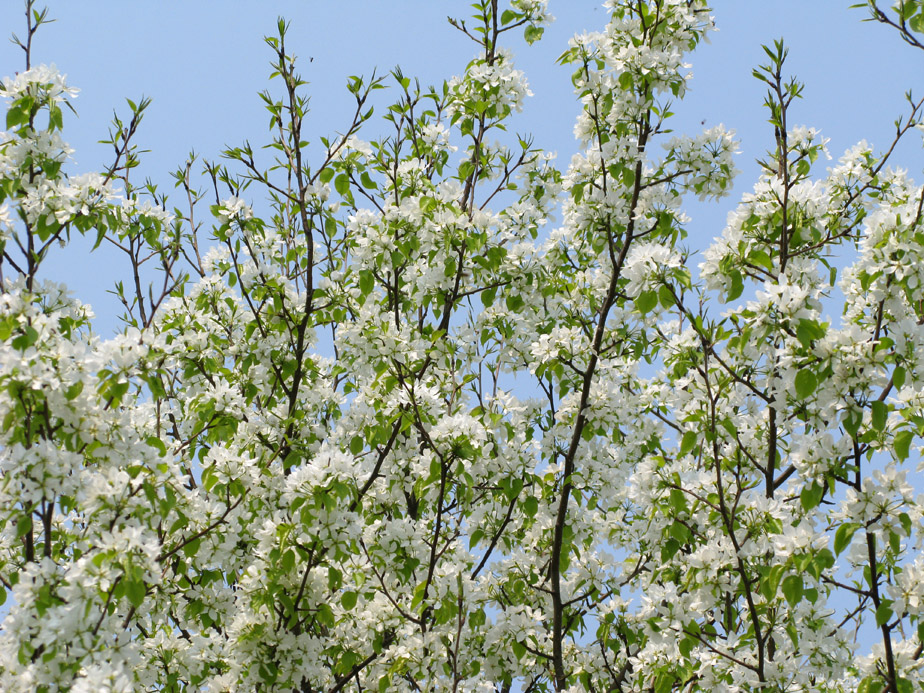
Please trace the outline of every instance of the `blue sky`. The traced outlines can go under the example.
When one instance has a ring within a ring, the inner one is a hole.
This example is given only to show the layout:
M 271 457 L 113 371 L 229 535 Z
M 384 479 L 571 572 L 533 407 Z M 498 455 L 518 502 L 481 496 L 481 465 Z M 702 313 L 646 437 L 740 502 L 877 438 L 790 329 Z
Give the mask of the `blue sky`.
M 261 38 L 274 32 L 279 14 L 292 21 L 289 45 L 300 58 L 303 76 L 311 82 L 312 112 L 308 130 L 315 136 L 330 134 L 345 126 L 352 100 L 344 87 L 347 75 L 386 72 L 396 65 L 425 84 L 436 83 L 460 73 L 473 54 L 474 44 L 446 24 L 446 15 L 465 17 L 470 9 L 466 0 L 292 0 L 273 2 L 166 1 L 54 0 L 48 5 L 55 23 L 41 28 L 34 45 L 34 62 L 55 63 L 82 92 L 75 103 L 79 116 L 65 122 L 65 137 L 76 150 L 71 172 L 98 170 L 109 160 L 109 150 L 96 142 L 104 137 L 114 108 L 125 114 L 124 98 L 153 98 L 137 142 L 147 150 L 138 178 L 149 177 L 165 190 L 173 187 L 168 173 L 183 163 L 190 149 L 214 160 L 225 145 L 264 141 L 267 119 L 256 93 L 267 87 L 269 53 Z M 834 158 L 863 137 L 881 148 L 890 142 L 894 119 L 904 112 L 904 93 L 909 89 L 924 90 L 920 77 L 924 54 L 909 47 L 882 25 L 861 22 L 866 11 L 847 9 L 852 0 L 714 0 L 713 12 L 720 30 L 690 57 L 694 75 L 688 98 L 676 107 L 675 131 L 690 133 L 720 123 L 737 130 L 742 143 L 737 166 L 742 170 L 731 198 L 717 204 L 686 206 L 692 217 L 690 247 L 702 249 L 721 231 L 726 214 L 758 176 L 754 161 L 773 140 L 762 105 L 764 89 L 749 73 L 765 57 L 759 45 L 784 36 L 790 48 L 789 69 L 806 83 L 805 99 L 795 104 L 790 123 L 819 127 L 831 140 L 829 147 Z M 573 33 L 601 28 L 607 16 L 599 0 L 552 0 L 549 7 L 557 19 L 541 42 L 529 48 L 520 41 L 511 45 L 535 95 L 513 127 L 519 132 L 533 132 L 537 145 L 558 152 L 562 167 L 575 149 L 572 128 L 577 110 L 567 69 L 554 64 Z M 116 304 L 101 283 L 99 266 L 109 264 L 109 256 L 72 255 L 55 258 L 54 272 L 95 308 L 103 330 L 115 328 Z M 920 178 L 923 158 L 918 134 L 914 134 L 895 160 Z M 22 3 L 6 0 L 0 6 L 0 27 L 23 34 Z M 0 74 L 9 75 L 24 68 L 21 51 L 10 43 L 0 43 Z M 386 94 L 376 104 L 387 106 Z

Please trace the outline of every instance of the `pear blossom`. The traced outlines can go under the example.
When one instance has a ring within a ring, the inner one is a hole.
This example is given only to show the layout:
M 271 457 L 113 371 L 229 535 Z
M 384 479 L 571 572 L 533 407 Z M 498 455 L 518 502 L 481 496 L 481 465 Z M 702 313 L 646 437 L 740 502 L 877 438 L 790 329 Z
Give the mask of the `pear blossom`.
M 54 67 L 37 66 L 0 84 L 12 115 L 0 141 L 0 516 L 0 687 L 3 691 L 260 690 L 507 691 L 511 690 L 802 691 L 909 690 L 921 682 L 923 499 L 909 470 L 919 471 L 924 400 L 922 187 L 864 140 L 819 173 L 829 143 L 818 128 L 798 125 L 770 139 L 759 179 L 738 201 L 694 274 L 687 238 L 689 197 L 723 199 L 733 188 L 738 143 L 727 127 L 672 134 L 669 114 L 689 88 L 691 52 L 714 27 L 703 0 L 607 1 L 605 27 L 574 37 L 560 60 L 574 73 L 577 151 L 565 164 L 509 132 L 512 114 L 526 107 L 530 84 L 505 43 L 512 28 L 534 43 L 551 20 L 546 0 L 478 3 L 473 19 L 452 23 L 478 45 L 477 56 L 442 89 L 424 90 L 396 71 L 400 86 L 386 112 L 392 135 L 367 141 L 360 137 L 381 81 L 350 81 L 357 114 L 319 160 L 312 158 L 301 114 L 270 131 L 273 167 L 263 170 L 246 148 L 227 150 L 227 169 L 205 171 L 229 190 L 203 213 L 189 163 L 176 174 L 182 204 L 132 184 L 134 128 L 117 127 L 115 163 L 103 173 L 72 173 L 61 105 L 77 93 Z M 131 281 L 116 284 L 126 323 L 115 337 L 96 334 L 93 311 L 59 283 L 48 281 L 45 249 L 79 232 L 124 252 Z M 770 65 L 757 69 L 774 122 L 791 122 L 801 85 L 784 77 L 785 47 L 765 47 Z M 299 115 L 308 104 L 283 35 L 267 41 L 284 88 L 270 107 Z

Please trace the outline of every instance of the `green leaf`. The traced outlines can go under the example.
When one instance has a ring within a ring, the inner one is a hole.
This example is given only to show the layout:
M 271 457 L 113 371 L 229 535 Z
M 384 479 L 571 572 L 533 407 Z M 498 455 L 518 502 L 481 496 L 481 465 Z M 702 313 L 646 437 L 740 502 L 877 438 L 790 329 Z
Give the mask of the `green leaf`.
M 515 656 L 518 660 L 522 658 L 526 653 L 526 647 L 522 642 L 518 641 L 512 641 L 512 650 Z
M 676 520 L 669 528 L 669 535 L 685 545 L 690 542 L 692 538 L 692 534 L 689 528 L 684 524 Z
M 518 497 L 523 487 L 523 481 L 519 478 L 514 478 L 504 482 L 501 485 L 509 502 L 511 502 Z M 439 470 L 436 475 L 439 476 Z
M 659 673 L 654 682 L 654 693 L 669 693 L 673 690 L 676 679 L 675 675 L 669 671 L 664 671 Z
M 910 446 L 914 436 L 913 432 L 909 430 L 903 430 L 895 434 L 893 441 L 893 445 L 896 456 L 898 460 L 904 460 L 908 458 L 910 450 Z
M 901 366 L 896 366 L 893 372 L 892 379 L 893 383 L 897 389 L 901 389 L 904 385 L 906 378 L 906 369 Z
M 373 445 L 385 445 L 391 437 L 392 429 L 390 425 L 382 425 L 374 428 L 371 433 L 370 444 Z
M 912 17 L 908 20 L 908 26 L 914 31 L 918 33 L 924 33 L 924 12 L 923 12 Z
M 36 343 L 39 337 L 39 333 L 30 325 L 28 325 L 23 333 L 14 338 L 11 343 L 13 348 L 20 351 L 23 351 Z
M 888 416 L 888 407 L 884 402 L 876 400 L 871 403 L 872 424 L 874 429 L 881 432 L 885 430 Z
M 186 542 L 182 547 L 182 551 L 187 557 L 191 557 L 197 554 L 199 549 L 201 545 L 201 538 L 195 538 Z
M 475 167 L 474 163 L 470 160 L 466 160 L 460 163 L 458 171 L 459 171 L 458 175 L 460 180 L 466 180 L 475 173 Z
M 900 20 L 905 21 L 909 20 L 917 10 L 918 2 L 917 0 L 899 0 L 893 7 L 898 14 Z
M 65 398 L 69 401 L 74 400 L 82 391 L 84 387 L 84 384 L 82 380 L 78 380 L 73 383 L 69 386 L 65 392 Z
M 104 394 L 111 400 L 113 404 L 119 404 L 131 385 L 128 381 L 118 382 L 113 382 L 111 379 L 106 385 Z
M 659 301 L 663 308 L 670 309 L 675 303 L 673 294 L 667 285 L 661 285 L 658 290 L 658 295 Z
M 540 40 L 544 32 L 544 28 L 536 26 L 530 25 L 525 28 L 524 37 L 526 41 L 530 45 L 539 40 Z
M 769 271 L 773 271 L 773 262 L 769 254 L 761 250 L 753 250 L 748 256 L 748 260 L 753 264 L 761 267 Z
M 876 610 L 875 618 L 877 627 L 880 627 L 886 624 L 894 615 L 893 611 L 891 607 L 891 602 L 885 599 Z
M 351 437 L 349 445 L 350 452 L 354 455 L 358 455 L 364 448 L 364 441 L 362 437 L 358 435 Z
M 358 598 L 358 593 L 354 591 L 346 591 L 342 594 L 340 602 L 343 608 L 348 611 L 352 610 L 356 606 Z
M 679 455 L 681 457 L 687 454 L 693 450 L 698 440 L 698 434 L 694 431 L 686 431 L 683 435 L 680 446 Z
M 374 287 L 374 274 L 369 270 L 363 269 L 358 272 L 359 278 L 359 286 L 361 291 L 364 296 L 370 294 Z
M 333 567 L 328 567 L 328 586 L 331 591 L 335 591 L 339 589 L 342 584 L 342 572 Z
M 857 693 L 883 693 L 884 688 L 880 679 L 874 676 L 868 676 L 861 681 L 857 689 Z
M 23 515 L 18 518 L 16 525 L 16 537 L 19 538 L 23 537 L 33 530 L 33 524 L 31 515 Z
M 768 601 L 775 597 L 784 573 L 787 568 L 783 565 L 778 564 L 772 567 L 767 575 L 763 580 L 761 584 L 761 592 Z
M 360 176 L 361 183 L 365 188 L 370 189 L 377 189 L 377 183 L 372 179 L 367 171 L 363 171 Z
M 433 210 L 437 207 L 437 200 L 430 196 L 424 196 L 420 197 L 419 203 L 421 211 L 425 214 Z
M 49 111 L 49 130 L 59 130 L 63 129 L 63 114 L 60 108 L 56 106 L 52 106 Z
M 808 511 L 818 506 L 824 495 L 824 487 L 816 482 L 803 488 L 800 494 L 800 502 L 804 510 Z
M 538 511 L 539 503 L 537 498 L 533 496 L 528 496 L 523 502 L 523 508 L 524 514 L 528 517 L 534 517 Z
M 644 291 L 638 295 L 635 300 L 635 305 L 638 311 L 643 315 L 648 313 L 656 307 L 658 303 L 658 297 L 656 293 L 652 291 Z
M 845 412 L 843 420 L 843 426 L 846 432 L 853 438 L 857 438 L 862 420 L 862 416 L 859 410 L 852 407 Z
M 744 287 L 742 274 L 739 271 L 735 270 L 729 273 L 729 278 L 731 281 L 730 285 L 724 301 L 729 302 L 734 300 L 741 296 Z
M 349 191 L 350 184 L 349 179 L 347 175 L 343 173 L 337 175 L 334 182 L 335 188 L 338 193 L 342 195 L 346 195 Z
M 161 439 L 154 436 L 150 436 L 145 440 L 149 446 L 154 448 L 158 451 L 158 455 L 162 457 L 166 456 L 167 452 L 167 447 Z
M 827 331 L 817 321 L 813 320 L 801 319 L 798 324 L 796 330 L 796 335 L 801 345 L 807 349 L 812 348 L 814 342 L 823 338 Z
M 673 538 L 670 538 L 661 544 L 660 557 L 662 564 L 667 562 L 673 558 L 681 547 L 680 542 Z
M 132 579 L 126 582 L 126 595 L 132 605 L 137 608 L 142 604 L 146 595 L 146 587 L 143 581 Z
M 814 372 L 808 369 L 802 369 L 797 374 L 795 378 L 795 385 L 797 396 L 801 399 L 806 399 L 814 392 L 818 384 L 817 378 Z
M 337 220 L 333 217 L 326 217 L 324 224 L 324 230 L 327 235 L 332 238 L 336 235 L 337 231 Z
M 860 523 L 852 522 L 841 524 L 835 533 L 834 546 L 834 550 L 836 554 L 840 555 L 843 551 L 850 543 L 854 534 L 861 527 Z
M 793 575 L 791 574 L 782 580 L 781 587 L 783 594 L 787 601 L 791 606 L 795 606 L 802 599 L 804 588 L 803 579 L 801 575 Z
M 27 124 L 29 119 L 29 110 L 25 103 L 19 102 L 16 102 L 8 109 L 6 119 L 6 130 L 12 130 L 18 125 Z

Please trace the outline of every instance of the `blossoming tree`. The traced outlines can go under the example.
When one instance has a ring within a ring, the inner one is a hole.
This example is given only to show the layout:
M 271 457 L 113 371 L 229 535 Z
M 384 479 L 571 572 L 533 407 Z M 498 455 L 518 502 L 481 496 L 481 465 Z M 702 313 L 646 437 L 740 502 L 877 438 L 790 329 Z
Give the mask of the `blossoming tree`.
M 62 127 L 72 90 L 54 69 L 32 64 L 32 36 L 47 17 L 27 1 L 26 70 L 2 82 L 7 129 L 0 140 L 0 597 L 7 600 L 0 635 L 0 687 L 5 691 L 718 691 L 914 691 L 924 687 L 922 506 L 905 474 L 918 463 L 916 437 L 924 432 L 924 190 L 887 163 L 896 143 L 920 123 L 924 102 L 912 100 L 884 154 L 861 142 L 822 174 L 815 160 L 827 150 L 817 130 L 790 127 L 788 112 L 803 87 L 785 74 L 783 43 L 766 48 L 768 63 L 759 68 L 774 134 L 761 176 L 696 269 L 684 247 L 684 198 L 724 196 L 734 175 L 734 135 L 718 127 L 692 137 L 668 135 L 670 104 L 685 96 L 685 56 L 713 26 L 705 0 L 609 0 L 606 28 L 574 39 L 565 54 L 582 109 L 575 129 L 584 150 L 565 169 L 503 128 L 529 91 L 503 42 L 515 30 L 534 43 L 548 20 L 545 0 L 477 0 L 473 19 L 450 22 L 477 45 L 463 76 L 426 90 L 403 75 L 350 81 L 356 116 L 316 160 L 309 155 L 304 86 L 286 46 L 286 23 L 268 41 L 280 90 L 262 94 L 272 122 L 269 165 L 249 145 L 227 150 L 224 164 L 206 163 L 207 189 L 200 189 L 191 161 L 175 173 L 181 206 L 130 179 L 139 156 L 132 142 L 147 103 L 112 128 L 113 163 L 99 175 L 69 176 Z M 116 290 L 125 307 L 125 329 L 112 340 L 94 334 L 90 310 L 42 273 L 48 250 L 79 232 L 123 250 L 129 277 Z M 869 1 L 870 12 L 920 49 L 924 2 L 901 0 L 893 10 Z M 387 108 L 385 134 L 368 143 L 358 138 L 386 81 L 398 98 Z M 858 651 L 859 632 L 877 634 L 871 651 Z M 557 229 L 542 228 L 558 208 L 564 221 Z

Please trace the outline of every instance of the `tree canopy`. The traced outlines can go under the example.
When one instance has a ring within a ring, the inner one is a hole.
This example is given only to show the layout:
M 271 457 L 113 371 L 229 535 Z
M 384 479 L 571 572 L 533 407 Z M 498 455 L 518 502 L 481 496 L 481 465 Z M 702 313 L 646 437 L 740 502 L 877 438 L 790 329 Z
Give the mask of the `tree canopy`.
M 262 94 L 271 127 L 261 140 L 228 148 L 221 161 L 188 161 L 177 168 L 172 196 L 134 178 L 140 155 L 135 141 L 148 101 L 133 102 L 108 130 L 113 162 L 99 173 L 72 175 L 63 134 L 74 91 L 58 71 L 35 60 L 31 40 L 50 16 L 26 0 L 25 70 L 0 82 L 8 106 L 0 146 L 0 564 L 0 688 L 6 691 L 891 691 L 924 689 L 924 512 L 915 482 L 924 424 L 924 189 L 889 161 L 898 143 L 922 128 L 924 101 L 911 96 L 884 150 L 860 142 L 828 165 L 826 140 L 817 129 L 791 126 L 789 112 L 804 88 L 786 69 L 787 48 L 778 40 L 757 67 L 773 137 L 758 180 L 741 196 L 721 234 L 696 261 L 686 243 L 685 200 L 727 197 L 736 174 L 734 133 L 718 125 L 691 136 L 670 131 L 689 79 L 687 56 L 714 26 L 706 0 L 608 0 L 606 26 L 574 38 L 559 60 L 573 69 L 580 152 L 564 167 L 506 126 L 530 91 L 507 40 L 540 41 L 549 19 L 546 0 L 478 0 L 448 27 L 474 42 L 476 54 L 458 77 L 427 87 L 400 72 L 348 81 L 356 113 L 336 136 L 306 132 L 307 96 L 282 20 L 268 39 L 273 79 Z M 113 273 L 125 328 L 107 340 L 94 333 L 92 311 L 42 268 L 50 250 L 79 234 L 122 251 L 126 274 Z M 924 48 L 924 1 L 885 6 L 862 4 L 914 51 Z M 362 139 L 374 118 L 385 134 Z

